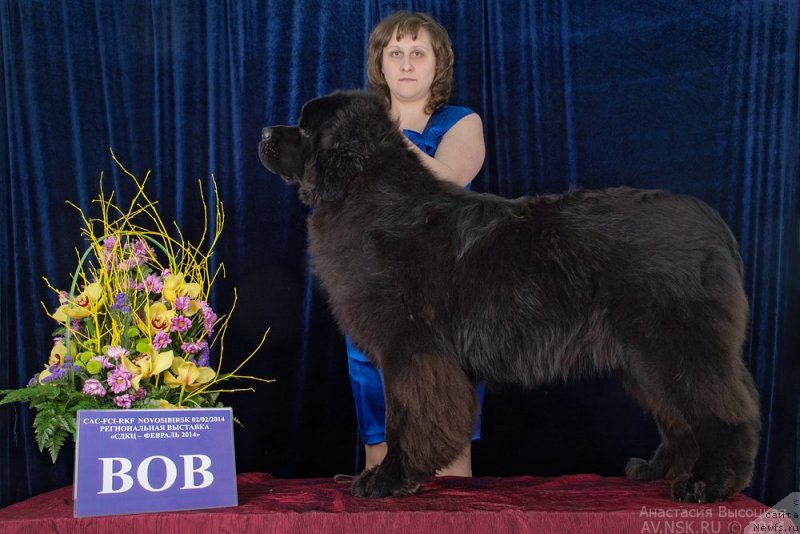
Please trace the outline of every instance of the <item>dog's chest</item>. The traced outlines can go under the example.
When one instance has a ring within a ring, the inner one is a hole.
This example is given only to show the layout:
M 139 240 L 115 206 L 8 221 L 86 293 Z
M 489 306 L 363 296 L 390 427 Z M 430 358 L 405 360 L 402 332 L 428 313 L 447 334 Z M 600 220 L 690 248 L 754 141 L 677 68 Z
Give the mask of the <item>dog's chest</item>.
M 365 257 L 369 257 L 371 248 L 362 228 L 322 212 L 318 212 L 311 216 L 308 222 L 309 251 L 313 271 L 327 289 L 334 285 L 341 285 L 344 280 L 363 277 L 359 274 L 364 272 Z
M 343 217 L 319 210 L 308 220 L 309 249 L 313 271 L 332 298 L 358 298 L 362 296 L 396 292 L 398 286 L 421 291 L 435 271 L 424 258 L 431 256 L 424 250 L 430 243 L 396 230 L 381 228 L 358 217 Z

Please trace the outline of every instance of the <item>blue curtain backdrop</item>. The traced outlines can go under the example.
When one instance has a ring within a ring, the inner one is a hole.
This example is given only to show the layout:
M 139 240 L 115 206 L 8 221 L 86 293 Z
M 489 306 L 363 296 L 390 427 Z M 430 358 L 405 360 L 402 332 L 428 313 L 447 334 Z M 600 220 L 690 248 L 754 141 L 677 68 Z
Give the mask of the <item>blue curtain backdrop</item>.
M 219 311 L 229 309 L 233 286 L 240 297 L 225 347 L 228 356 L 249 354 L 267 324 L 273 330 L 248 372 L 278 381 L 227 399 L 246 428 L 235 430 L 238 471 L 265 471 L 279 477 L 324 477 L 356 471 L 358 447 L 343 342 L 308 271 L 303 209 L 291 189 L 261 167 L 255 151 L 262 125 L 294 122 L 303 101 L 336 89 L 364 87 L 365 44 L 370 28 L 382 17 L 399 8 L 429 11 L 451 32 L 456 56 L 455 103 L 472 107 L 484 118 L 487 161 L 473 188 L 511 196 L 626 184 L 697 195 L 721 212 L 741 242 L 753 318 L 745 355 L 762 397 L 764 432 L 751 495 L 771 505 L 798 488 L 798 309 L 800 289 L 798 251 L 798 0 L 679 0 L 395 1 L 249 0 L 217 2 L 182 0 L 0 0 L 1 80 L 0 137 L 0 388 L 23 387 L 49 354 L 53 325 L 38 303 L 55 304 L 41 277 L 63 287 L 75 265 L 74 249 L 81 246 L 78 214 L 64 203 L 68 198 L 86 210 L 97 193 L 100 172 L 124 200 L 131 186 L 111 162 L 109 148 L 139 177 L 152 168 L 150 191 L 166 221 L 174 219 L 189 235 L 199 227 L 198 178 L 209 195 L 213 174 L 228 216 L 218 256 L 229 273 L 214 294 Z M 656 429 L 611 379 L 596 379 L 570 385 L 553 385 L 534 392 L 489 390 L 484 409 L 484 438 L 474 446 L 476 475 L 591 473 L 621 475 L 627 456 L 648 454 L 658 441 Z M 70 450 L 54 465 L 37 450 L 27 408 L 0 408 L 0 507 L 72 481 Z

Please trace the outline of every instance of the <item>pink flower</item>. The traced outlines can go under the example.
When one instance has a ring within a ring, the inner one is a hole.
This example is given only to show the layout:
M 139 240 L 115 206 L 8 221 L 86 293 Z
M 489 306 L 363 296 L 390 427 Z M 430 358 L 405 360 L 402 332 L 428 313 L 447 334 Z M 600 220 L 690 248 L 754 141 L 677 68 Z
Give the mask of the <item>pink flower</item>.
M 116 394 L 122 393 L 131 387 L 130 379 L 134 376 L 122 366 L 118 366 L 110 373 L 107 380 L 110 388 Z
M 184 332 L 188 330 L 191 326 L 191 320 L 184 316 L 177 316 L 172 319 L 171 326 L 171 332 Z
M 190 300 L 188 296 L 179 296 L 175 298 L 173 306 L 174 309 L 180 311 L 186 310 L 189 306 Z
M 153 346 L 157 351 L 167 346 L 172 342 L 168 334 L 164 331 L 158 331 L 153 339 Z
M 115 365 L 111 363 L 107 357 L 101 355 L 97 355 L 97 356 L 92 357 L 90 361 L 92 360 L 94 361 L 98 361 L 101 365 L 103 369 L 109 369 L 115 367 Z
M 117 241 L 117 236 L 113 235 L 108 237 L 103 240 L 103 247 L 108 250 L 109 250 L 113 249 L 116 245 Z
M 146 260 L 148 256 L 152 256 L 153 254 L 152 250 L 147 243 L 143 240 L 139 239 L 134 243 L 133 248 L 133 253 L 137 258 L 141 258 Z
M 123 408 L 130 408 L 133 398 L 130 394 L 122 394 L 124 395 L 119 395 L 114 398 L 114 402 L 118 407 Z
M 204 327 L 208 334 L 213 334 L 213 327 L 218 318 L 217 314 L 215 313 L 207 302 L 201 300 L 200 305 L 201 312 L 204 320 Z
M 106 350 L 106 354 L 111 358 L 119 362 L 120 357 L 124 356 L 128 357 L 130 353 L 128 350 L 121 346 L 111 346 Z
M 92 396 L 103 397 L 106 395 L 106 391 L 102 384 L 99 380 L 93 379 L 89 379 L 85 381 L 82 391 L 83 394 Z
M 159 276 L 154 274 L 149 274 L 145 279 L 143 283 L 144 289 L 150 293 L 160 293 L 163 288 L 163 282 Z
M 134 257 L 129 257 L 125 259 L 118 262 L 117 267 L 120 270 L 129 270 L 134 268 L 138 266 L 139 262 L 138 258 Z
M 181 344 L 181 350 L 186 353 L 190 354 L 194 354 L 208 348 L 208 344 L 205 340 L 201 340 L 193 343 L 185 342 Z

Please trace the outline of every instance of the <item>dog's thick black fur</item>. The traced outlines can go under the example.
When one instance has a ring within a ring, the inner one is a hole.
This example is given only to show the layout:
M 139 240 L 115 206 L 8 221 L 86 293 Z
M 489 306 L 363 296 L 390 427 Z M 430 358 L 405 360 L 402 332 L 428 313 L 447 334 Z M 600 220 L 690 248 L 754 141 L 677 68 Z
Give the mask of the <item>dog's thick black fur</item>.
M 354 495 L 376 497 L 409 494 L 439 469 L 451 463 L 469 441 L 476 417 L 475 382 L 514 383 L 529 387 L 595 372 L 614 373 L 657 422 L 663 441 L 649 460 L 631 458 L 625 472 L 632 480 L 673 479 L 672 496 L 676 501 L 711 502 L 730 497 L 749 485 L 760 429 L 757 393 L 741 356 L 748 320 L 748 303 L 742 285 L 742 267 L 737 244 L 719 214 L 698 199 L 661 192 L 622 188 L 513 199 L 468 191 L 436 179 L 409 148 L 378 97 L 364 92 L 342 92 L 312 100 L 304 106 L 298 126 L 264 128 L 258 152 L 265 167 L 298 187 L 302 201 L 313 208 L 308 223 L 312 267 L 327 294 L 337 322 L 383 371 L 387 408 L 386 439 L 389 451 L 383 463 L 360 474 L 352 488 Z

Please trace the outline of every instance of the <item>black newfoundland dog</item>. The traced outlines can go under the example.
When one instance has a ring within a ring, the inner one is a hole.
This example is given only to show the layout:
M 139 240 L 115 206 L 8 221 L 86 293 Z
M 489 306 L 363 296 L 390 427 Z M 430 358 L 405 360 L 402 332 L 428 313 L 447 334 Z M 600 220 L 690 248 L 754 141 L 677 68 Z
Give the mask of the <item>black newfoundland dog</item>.
M 379 98 L 367 92 L 340 92 L 306 102 L 298 125 L 264 128 L 258 152 L 265 167 L 299 188 L 301 200 L 313 208 L 307 221 L 313 269 L 325 290 L 338 324 L 384 373 L 387 411 L 386 436 L 389 452 L 381 465 L 361 473 L 351 488 L 356 496 L 383 497 L 413 493 L 421 482 L 452 462 L 469 441 L 476 418 L 475 383 L 514 383 L 529 387 L 591 373 L 614 373 L 657 422 L 663 441 L 649 460 L 631 458 L 625 472 L 632 480 L 673 479 L 672 496 L 676 501 L 711 502 L 731 497 L 749 484 L 761 425 L 757 394 L 741 354 L 749 317 L 738 246 L 720 215 L 697 198 L 626 188 L 508 199 L 469 191 L 434 178 L 410 149 Z

